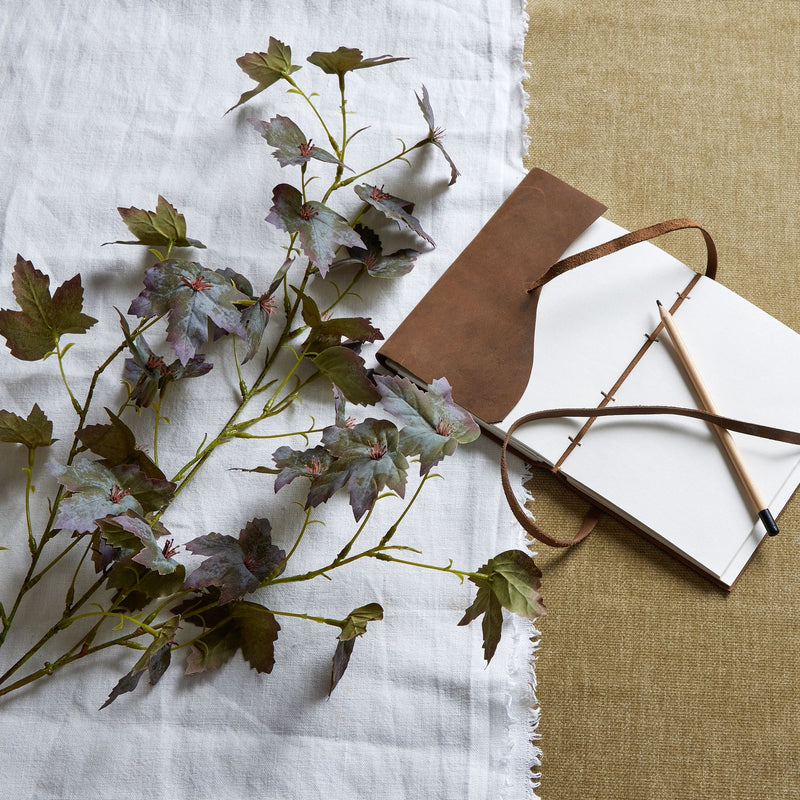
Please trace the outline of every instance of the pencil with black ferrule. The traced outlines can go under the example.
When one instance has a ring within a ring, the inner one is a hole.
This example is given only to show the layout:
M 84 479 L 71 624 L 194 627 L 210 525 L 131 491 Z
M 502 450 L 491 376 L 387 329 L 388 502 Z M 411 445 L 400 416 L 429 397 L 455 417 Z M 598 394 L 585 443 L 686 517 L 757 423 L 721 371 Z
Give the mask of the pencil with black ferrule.
M 738 447 L 730 432 L 717 426 L 712 426 L 716 433 L 737 475 L 750 503 L 770 536 L 776 535 L 779 530 L 774 518 L 750 474 L 742 458 Z M 661 318 L 668 333 L 680 362 L 703 409 L 714 414 L 718 412 L 702 377 L 671 314 L 661 303 L 657 301 Z

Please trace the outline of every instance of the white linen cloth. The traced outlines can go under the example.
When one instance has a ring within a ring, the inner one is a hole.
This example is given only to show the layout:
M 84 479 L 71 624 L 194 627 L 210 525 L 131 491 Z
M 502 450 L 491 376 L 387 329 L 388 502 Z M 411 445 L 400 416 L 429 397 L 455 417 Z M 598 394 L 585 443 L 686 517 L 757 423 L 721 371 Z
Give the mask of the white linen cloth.
M 291 46 L 299 84 L 322 95 L 320 106 L 336 121 L 337 81 L 304 61 L 312 51 L 358 46 L 367 58 L 387 53 L 413 59 L 348 75 L 350 128 L 372 125 L 350 148 L 354 168 L 364 168 L 396 152 L 395 135 L 413 143 L 427 132 L 414 95 L 425 83 L 448 149 L 463 175 L 448 189 L 449 168 L 435 148 L 412 156 L 424 173 L 416 181 L 402 163 L 377 176 L 392 193 L 417 200 L 416 214 L 436 241 L 406 278 L 361 289 L 367 306 L 350 297 L 343 310 L 371 316 L 387 337 L 522 177 L 523 130 L 522 51 L 525 21 L 521 0 L 408 0 L 404 3 L 108 0 L 101 2 L 30 0 L 0 4 L 0 306 L 15 307 L 9 280 L 17 251 L 51 276 L 51 289 L 80 271 L 85 289 L 84 311 L 101 320 L 64 359 L 68 380 L 82 399 L 92 370 L 121 339 L 113 305 L 126 311 L 152 258 L 141 248 L 99 245 L 128 236 L 115 207 L 154 208 L 159 192 L 187 216 L 189 234 L 209 245 L 189 256 L 212 268 L 229 266 L 265 285 L 281 261 L 285 236 L 264 221 L 275 183 L 297 181 L 296 171 L 282 171 L 246 118 L 287 114 L 323 147 L 326 140 L 302 100 L 277 84 L 225 118 L 222 113 L 254 84 L 234 63 L 244 52 L 265 50 L 271 35 Z M 447 574 L 363 560 L 308 584 L 295 584 L 271 606 L 340 618 L 357 606 L 380 601 L 386 613 L 356 644 L 349 669 L 330 699 L 326 696 L 336 629 L 282 617 L 273 674 L 257 675 L 238 655 L 217 673 L 183 677 L 183 649 L 156 688 L 145 684 L 99 711 L 110 690 L 138 657 L 124 648 L 75 664 L 0 701 L 0 758 L 3 796 L 12 800 L 56 798 L 216 798 L 431 798 L 459 800 L 529 797 L 537 752 L 530 742 L 535 721 L 530 623 L 508 620 L 492 665 L 483 667 L 480 624 L 456 627 L 476 588 Z M 482 438 L 439 466 L 446 480 L 430 482 L 395 539 L 418 548 L 425 562 L 474 570 L 503 550 L 525 545 L 500 491 L 497 445 Z M 274 496 L 271 477 L 228 470 L 268 463 L 278 445 L 304 446 L 298 438 L 222 446 L 163 520 L 179 544 L 211 531 L 234 535 L 254 516 L 270 517 L 277 543 L 288 548 L 297 529 L 299 485 Z M 174 421 L 162 426 L 161 463 L 168 475 L 188 458 L 206 431 L 213 436 L 234 405 L 235 374 L 211 348 L 212 374 L 177 386 L 162 411 Z M 0 407 L 25 416 L 36 401 L 54 421 L 57 444 L 37 461 L 34 530 L 42 530 L 44 498 L 54 486 L 41 462 L 65 456 L 75 423 L 54 359 L 30 365 L 13 359 L 5 348 L 0 355 Z M 22 501 L 24 448 L 2 444 L 2 511 L 0 597 L 8 609 L 28 562 Z M 346 497 L 324 504 L 291 565 L 297 572 L 325 564 L 355 530 Z M 0 659 L 3 666 L 33 642 L 61 609 L 67 564 L 28 597 Z M 274 431 L 332 424 L 330 396 L 321 389 Z M 88 421 L 105 422 L 103 407 L 119 404 L 121 360 L 105 374 Z M 364 539 L 377 540 L 402 507 L 398 501 L 383 501 Z M 30 661 L 31 669 L 61 651 L 44 650 Z M 349 407 L 361 420 L 370 410 Z

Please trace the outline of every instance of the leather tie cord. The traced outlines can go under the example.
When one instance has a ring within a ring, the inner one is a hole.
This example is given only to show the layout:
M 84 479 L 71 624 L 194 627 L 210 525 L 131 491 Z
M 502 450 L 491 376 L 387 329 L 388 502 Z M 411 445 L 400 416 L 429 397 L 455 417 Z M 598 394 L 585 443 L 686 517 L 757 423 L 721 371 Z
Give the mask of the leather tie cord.
M 568 547 L 584 539 L 594 528 L 600 516 L 597 507 L 591 506 L 576 536 L 568 540 L 556 539 L 545 532 L 526 514 L 513 492 L 508 475 L 506 456 L 511 437 L 520 426 L 542 419 L 565 417 L 580 417 L 592 420 L 601 416 L 677 415 L 696 418 L 732 431 L 800 445 L 800 433 L 741 421 L 700 410 L 668 406 L 627 406 L 611 407 L 606 405 L 592 408 L 570 408 L 550 409 L 525 415 L 511 425 L 503 443 L 501 453 L 501 481 L 505 495 L 514 516 L 526 531 L 540 541 L 552 547 Z M 561 260 L 555 264 L 526 291 L 539 293 L 543 284 L 572 269 L 630 246 L 676 230 L 696 228 L 702 233 L 707 249 L 706 276 L 715 280 L 717 269 L 717 249 L 710 234 L 696 222 L 687 218 L 677 218 L 639 229 Z M 530 465 L 557 473 L 558 468 L 534 462 Z M 623 381 L 635 364 L 631 364 L 622 377 Z

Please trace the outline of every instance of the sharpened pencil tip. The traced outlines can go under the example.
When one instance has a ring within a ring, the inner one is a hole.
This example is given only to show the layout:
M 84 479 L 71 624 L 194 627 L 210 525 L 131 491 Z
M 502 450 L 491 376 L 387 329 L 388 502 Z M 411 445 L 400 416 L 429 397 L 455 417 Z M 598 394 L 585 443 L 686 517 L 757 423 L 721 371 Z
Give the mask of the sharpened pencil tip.
M 656 301 L 658 306 L 661 307 L 662 305 L 661 301 L 659 300 Z

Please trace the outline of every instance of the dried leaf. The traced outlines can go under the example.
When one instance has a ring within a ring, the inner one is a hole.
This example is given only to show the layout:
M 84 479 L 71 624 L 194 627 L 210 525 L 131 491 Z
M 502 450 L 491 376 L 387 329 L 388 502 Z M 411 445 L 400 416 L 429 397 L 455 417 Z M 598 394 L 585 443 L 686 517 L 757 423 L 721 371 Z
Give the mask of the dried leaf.
M 200 566 L 189 575 L 185 582 L 187 588 L 217 587 L 221 590 L 219 604 L 225 604 L 257 589 L 261 581 L 270 575 L 284 563 L 285 552 L 271 542 L 271 525 L 266 518 L 258 518 L 251 521 L 241 530 L 238 540 L 228 535 L 222 535 L 213 532 L 193 539 L 184 546 L 193 553 L 209 556 Z
M 335 51 L 324 52 L 316 51 L 307 58 L 308 62 L 318 67 L 328 74 L 343 75 L 349 71 L 379 66 L 408 59 L 404 57 L 394 57 L 390 55 L 385 55 L 364 59 L 361 50 L 354 48 L 347 48 L 342 46 Z
M 237 63 L 242 70 L 251 78 L 257 82 L 256 88 L 242 94 L 236 104 L 228 109 L 227 113 L 251 99 L 282 78 L 287 78 L 302 67 L 291 64 L 291 49 L 274 37 L 270 37 L 267 52 L 252 52 L 238 58 Z
M 433 381 L 428 392 L 424 392 L 408 379 L 391 376 L 376 376 L 375 381 L 385 409 L 408 425 L 400 431 L 400 449 L 407 455 L 420 455 L 420 473 L 424 474 L 445 457 L 452 454 L 460 443 L 468 443 L 480 436 L 480 428 L 469 413 L 455 405 L 452 399 L 452 391 L 447 379 L 441 378 Z
M 55 441 L 52 437 L 52 423 L 38 405 L 34 404 L 31 411 L 26 419 L 6 410 L 0 410 L 0 442 L 23 444 L 29 450 L 49 446 Z
M 303 203 L 301 192 L 289 184 L 279 184 L 274 189 L 272 206 L 266 220 L 280 229 L 292 233 L 297 233 L 302 250 L 324 278 L 327 273 L 330 265 L 333 261 L 337 250 L 341 246 L 363 246 L 362 240 L 350 226 L 346 219 L 321 203 L 314 201 Z
M 132 302 L 128 313 L 141 317 L 147 317 L 168 313 L 167 339 L 173 347 L 182 365 L 186 366 L 194 356 L 197 349 L 207 341 L 209 321 L 228 332 L 244 338 L 246 334 L 241 318 L 240 311 L 235 304 L 247 300 L 247 296 L 235 288 L 228 279 L 211 270 L 204 270 L 199 263 L 184 261 L 170 260 L 160 262 L 147 270 L 144 281 L 145 289 Z
M 136 241 L 114 241 L 105 244 L 143 245 L 150 247 L 166 247 L 170 246 L 182 248 L 192 247 L 202 249 L 206 247 L 203 243 L 195 239 L 187 238 L 185 217 L 163 197 L 159 194 L 155 212 L 132 207 L 118 207 L 118 212 L 131 233 L 136 237 Z
M 388 217 L 409 228 L 432 245 L 436 246 L 434 240 L 423 230 L 419 221 L 412 213 L 415 205 L 411 202 L 384 192 L 382 187 L 378 187 L 366 184 L 362 184 L 353 188 L 357 195 L 364 201 Z
M 20 310 L 0 309 L 0 334 L 6 338 L 6 343 L 13 356 L 21 360 L 31 361 L 40 360 L 54 350 L 60 337 L 65 334 L 83 334 L 98 321 L 82 313 L 83 292 L 80 275 L 76 275 L 58 287 L 51 298 L 49 287 L 50 278 L 34 267 L 32 263 L 17 255 L 12 281 L 12 289 Z

